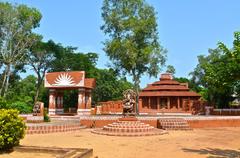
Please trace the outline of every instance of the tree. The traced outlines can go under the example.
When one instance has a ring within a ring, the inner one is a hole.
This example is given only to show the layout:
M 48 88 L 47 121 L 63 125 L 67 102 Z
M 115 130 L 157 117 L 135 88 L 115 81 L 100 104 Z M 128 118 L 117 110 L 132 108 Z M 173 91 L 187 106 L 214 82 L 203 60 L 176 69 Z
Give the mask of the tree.
M 209 54 L 208 56 L 204 56 L 200 55 L 198 58 L 199 63 L 193 72 L 189 74 L 192 76 L 192 81 L 196 84 L 201 86 L 204 88 L 206 88 L 205 93 L 206 99 L 211 103 L 209 104 L 215 105 L 222 108 L 228 106 L 228 102 L 230 101 L 231 97 L 231 89 L 229 85 L 225 82 L 227 78 L 225 70 L 225 59 L 223 59 L 223 53 L 220 49 L 216 48 L 218 49 L 209 49 Z
M 125 79 L 127 78 L 119 78 L 117 73 L 112 69 L 98 69 L 94 75 L 94 78 L 96 78 L 96 87 L 93 92 L 93 100 L 95 103 L 105 101 L 114 100 L 118 100 L 122 99 L 122 92 L 133 87 L 134 86 Z
M 209 49 L 209 56 L 199 56 L 198 59 L 199 63 L 195 69 L 191 74 L 192 76 L 192 80 L 197 84 L 201 85 L 205 89 L 205 93 L 207 93 L 207 100 L 213 104 L 217 105 L 217 107 L 221 108 L 225 108 L 229 106 L 229 102 L 233 99 L 232 96 L 233 94 L 240 95 L 240 85 L 239 81 L 240 77 L 240 46 L 240 32 L 235 32 L 234 35 L 233 48 L 230 49 L 226 47 L 226 45 L 220 42 L 216 49 Z
M 41 14 L 38 10 L 34 8 L 30 8 L 25 5 L 12 5 L 9 3 L 5 3 L 1 2 L 0 5 L 0 42 L 0 56 L 1 62 L 4 66 L 4 75 L 2 85 L 0 91 L 1 95 L 5 96 L 6 92 L 8 91 L 9 81 L 10 75 L 13 68 L 21 62 L 22 62 L 25 56 L 26 50 L 28 48 L 35 42 L 36 35 L 32 33 L 32 29 L 38 27 L 41 18 Z
M 160 73 L 160 68 L 165 62 L 165 52 L 159 43 L 156 18 L 154 8 L 146 3 L 144 0 L 104 0 L 102 10 L 102 17 L 104 21 L 104 24 L 101 28 L 105 34 L 109 37 L 104 43 L 104 50 L 109 57 L 113 64 L 114 69 L 120 70 L 124 74 L 130 74 L 133 78 L 134 85 L 137 95 L 137 100 L 139 91 L 140 77 L 145 73 L 151 76 L 156 76 Z
M 54 56 L 53 48 L 54 44 L 52 41 L 44 42 L 40 41 L 35 44 L 34 44 L 30 50 L 27 54 L 27 61 L 28 63 L 32 68 L 36 74 L 37 76 L 36 91 L 34 99 L 34 103 L 35 102 L 38 100 L 40 88 L 43 82 L 45 75 L 45 74 L 51 67 L 53 61 L 55 57 Z
M 176 71 L 174 67 L 175 66 L 169 65 L 168 64 L 166 72 L 169 73 L 171 73 L 173 76 L 176 72 Z
M 207 100 L 206 91 L 207 89 L 203 87 L 197 83 L 196 83 L 191 79 L 190 79 L 183 77 L 174 77 L 174 81 L 175 80 L 181 83 L 188 83 L 188 86 L 191 91 L 194 91 L 201 94 L 202 98 L 205 100 Z
M 234 48 L 230 49 L 223 43 L 222 42 L 218 43 L 218 48 L 224 53 L 223 58 L 226 62 L 225 61 L 226 66 L 225 71 L 227 75 L 226 76 L 226 82 L 232 82 L 234 85 L 234 89 L 236 94 L 240 95 L 239 87 L 240 75 L 240 38 L 240 32 L 235 32 L 234 35 L 233 47 Z
M 36 91 L 36 86 L 37 78 L 35 76 L 31 75 L 30 75 L 26 77 L 27 78 L 17 80 L 16 78 L 15 81 L 16 82 L 12 82 L 12 86 L 9 89 L 8 96 L 7 94 L 6 98 L 8 101 L 9 102 L 15 102 L 17 101 L 24 102 L 30 106 L 34 104 L 34 99 Z
M 91 52 L 87 53 L 83 53 L 77 52 L 76 51 L 77 48 L 71 47 L 64 47 L 60 44 L 55 44 L 53 41 L 52 44 L 52 50 L 55 54 L 55 58 L 51 66 L 51 71 L 80 71 L 78 70 L 86 71 L 86 77 L 91 77 L 91 76 L 95 71 L 96 67 L 96 63 L 98 59 L 98 55 L 95 53 Z

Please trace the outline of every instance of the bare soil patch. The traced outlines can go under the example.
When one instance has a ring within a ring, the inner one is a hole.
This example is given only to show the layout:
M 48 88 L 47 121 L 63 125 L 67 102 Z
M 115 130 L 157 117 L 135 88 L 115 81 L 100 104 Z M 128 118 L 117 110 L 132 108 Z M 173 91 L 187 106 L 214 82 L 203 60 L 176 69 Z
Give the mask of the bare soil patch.
M 155 158 L 163 157 L 166 158 L 214 158 L 218 157 L 223 158 L 240 158 L 240 127 L 237 128 L 217 128 L 199 129 L 195 129 L 192 131 L 170 131 L 169 134 L 153 136 L 139 137 L 121 137 L 100 135 L 94 134 L 89 131 L 92 129 L 84 129 L 76 132 L 58 133 L 46 134 L 28 135 L 21 141 L 21 145 L 51 147 L 81 148 L 93 148 L 93 155 L 102 158 Z M 7 158 L 12 154 L 14 154 L 12 158 L 14 157 L 29 158 L 14 152 L 8 155 L 0 155 L 0 157 Z

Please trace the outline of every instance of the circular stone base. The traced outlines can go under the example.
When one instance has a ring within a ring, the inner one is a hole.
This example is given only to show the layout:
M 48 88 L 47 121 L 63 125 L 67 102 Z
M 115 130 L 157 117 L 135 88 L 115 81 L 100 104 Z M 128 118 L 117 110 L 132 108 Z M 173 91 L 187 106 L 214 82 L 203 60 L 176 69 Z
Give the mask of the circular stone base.
M 101 129 L 96 129 L 92 130 L 92 133 L 104 135 L 113 136 L 145 136 L 158 135 L 167 133 L 167 132 L 161 129 L 154 128 L 154 127 L 144 123 L 140 121 L 135 117 L 129 117 L 129 116 L 127 117 L 119 118 L 118 121 L 112 123 L 105 126 Z
M 167 134 L 168 132 L 164 130 L 158 129 L 154 129 L 153 131 L 147 132 L 112 132 L 106 131 L 102 129 L 95 129 L 91 131 L 92 133 L 97 134 L 111 136 L 127 136 L 131 137 L 142 136 L 149 136 L 158 135 Z

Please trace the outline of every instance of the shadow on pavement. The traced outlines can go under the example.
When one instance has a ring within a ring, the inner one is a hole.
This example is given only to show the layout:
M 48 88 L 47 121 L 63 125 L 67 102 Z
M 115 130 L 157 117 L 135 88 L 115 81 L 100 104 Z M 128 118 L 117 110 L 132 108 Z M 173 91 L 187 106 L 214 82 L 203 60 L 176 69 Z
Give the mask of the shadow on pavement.
M 185 152 L 189 152 L 196 153 L 203 155 L 210 155 L 206 158 L 240 158 L 240 149 L 238 150 L 225 149 L 213 148 L 196 149 L 183 148 L 181 149 Z

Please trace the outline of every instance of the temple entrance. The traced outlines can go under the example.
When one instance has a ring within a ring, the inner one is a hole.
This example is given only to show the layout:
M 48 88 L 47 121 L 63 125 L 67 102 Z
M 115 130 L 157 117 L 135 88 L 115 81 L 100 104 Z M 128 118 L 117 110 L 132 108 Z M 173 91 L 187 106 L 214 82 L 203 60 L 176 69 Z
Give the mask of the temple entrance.
M 150 97 L 150 108 L 156 110 L 158 109 L 157 103 L 157 99 L 159 98 L 155 97 Z
M 167 98 L 160 98 L 160 108 L 162 109 L 167 108 L 167 100 L 168 102 Z
M 74 114 L 77 113 L 78 103 L 78 90 L 70 90 L 66 91 L 65 89 L 63 99 L 63 103 L 64 113 L 70 114 Z

